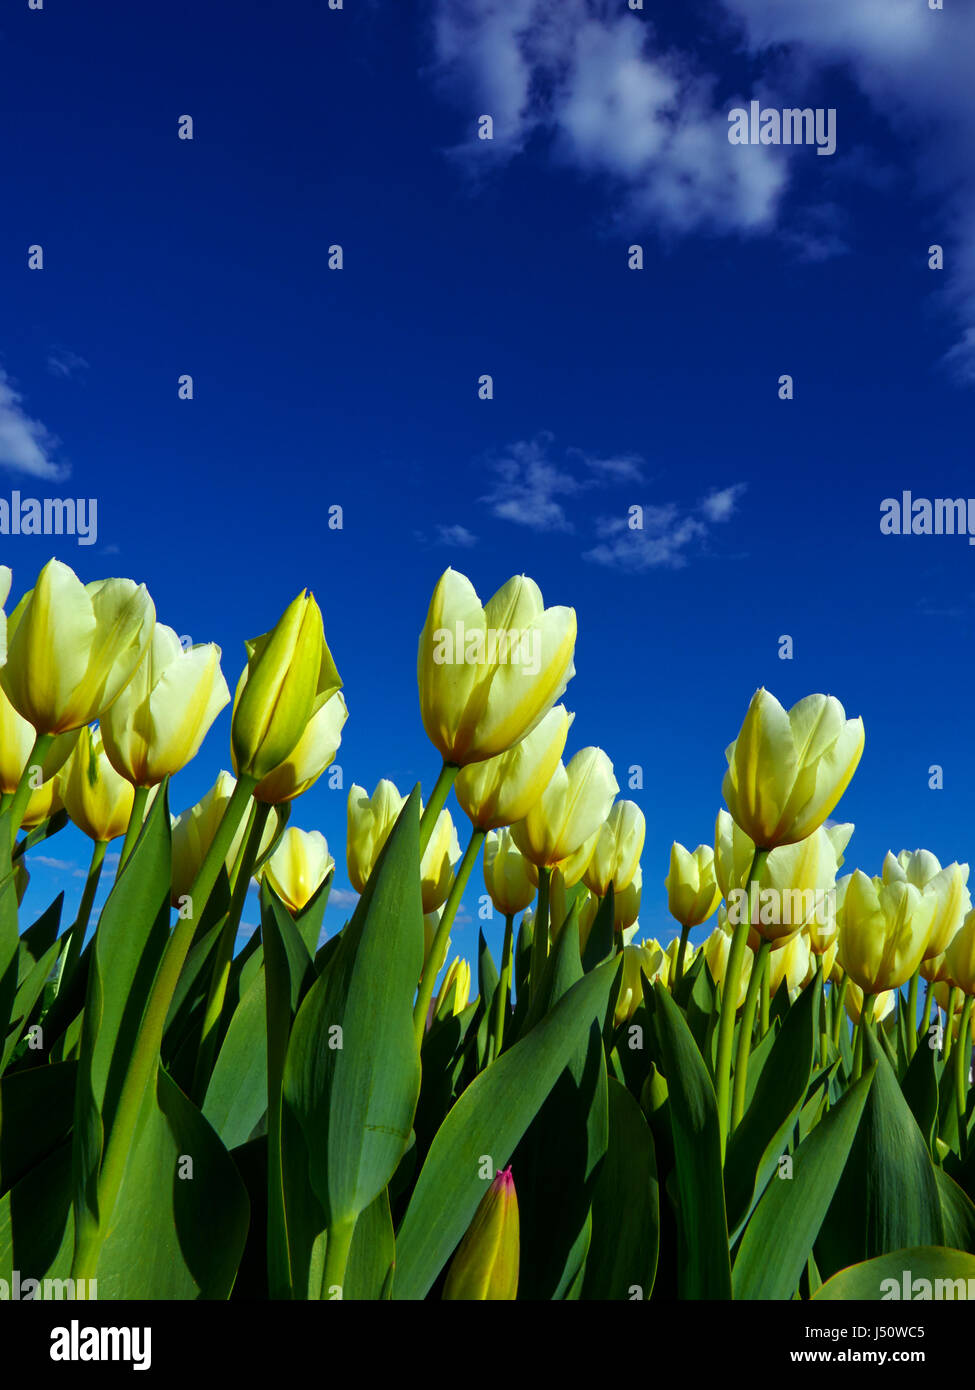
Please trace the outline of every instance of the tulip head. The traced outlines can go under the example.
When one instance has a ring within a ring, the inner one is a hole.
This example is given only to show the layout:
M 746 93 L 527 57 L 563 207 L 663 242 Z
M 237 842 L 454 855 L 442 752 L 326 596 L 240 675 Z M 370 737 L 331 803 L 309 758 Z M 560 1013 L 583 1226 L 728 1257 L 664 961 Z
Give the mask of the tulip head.
M 274 851 L 267 860 L 263 869 L 263 879 L 286 906 L 291 915 L 295 916 L 303 910 L 318 891 L 325 879 L 334 870 L 334 859 L 328 848 L 325 837 L 318 831 L 306 832 L 296 827 L 287 827 Z
M 631 927 L 638 919 L 641 904 L 642 890 L 642 868 L 638 865 L 633 877 L 626 889 L 618 894 L 614 894 L 614 928 L 619 931 L 624 931 Z
M 719 908 L 718 925 L 704 943 L 703 948 L 708 969 L 716 985 L 722 988 L 725 979 L 732 940 L 732 933 L 727 924 L 727 917 L 723 909 Z M 755 956 L 751 950 L 745 950 L 739 982 L 739 996 L 734 1007 L 739 1008 L 744 1004 Z
M 70 818 L 79 829 L 94 841 L 108 842 L 126 832 L 133 807 L 134 790 L 131 784 L 117 772 L 108 759 L 103 748 L 101 730 L 84 728 L 73 751 L 58 776 L 60 795 Z
M 485 840 L 483 869 L 485 885 L 494 907 L 504 915 L 513 915 L 527 908 L 536 895 L 537 871 L 515 846 L 509 828 L 503 827 L 488 832 Z
M 332 762 L 341 742 L 341 732 L 348 715 L 345 699 L 340 691 L 329 697 L 311 718 L 296 746 L 284 761 L 265 775 L 254 790 L 254 799 L 269 804 L 279 804 L 292 800 L 310 788 Z
M 748 880 L 755 854 L 755 843 L 733 819 L 729 812 L 723 809 L 718 812 L 715 827 L 714 860 L 715 877 L 722 897 L 727 900 L 733 890 L 743 888 Z
M 790 995 L 801 987 L 809 975 L 811 964 L 811 954 L 807 934 L 799 930 L 790 937 L 777 940 L 768 955 L 769 993 L 771 999 L 779 989 L 784 983 Z
M 854 981 L 850 979 L 847 986 L 844 1001 L 845 1008 L 850 1019 L 855 1025 L 859 1024 L 863 1007 L 864 993 Z M 878 993 L 875 997 L 873 1019 L 876 1024 L 882 1021 L 893 1011 L 895 1005 L 895 990 L 889 990 Z
M 881 878 L 872 879 L 858 870 L 848 880 L 844 898 L 838 957 L 846 974 L 866 993 L 878 993 L 902 986 L 919 967 L 926 948 L 937 903 L 936 896 L 924 894 L 912 884 L 902 881 L 885 884 Z
M 573 658 L 576 635 L 575 610 L 562 607 L 546 609 L 538 586 L 526 576 L 512 577 L 483 607 L 469 579 L 449 568 L 437 583 L 418 645 L 418 684 L 423 727 L 446 763 L 463 766 L 504 753 L 531 732 L 561 696 L 574 673 Z
M 735 923 L 747 915 L 755 938 L 749 942 L 756 951 L 760 937 L 773 941 L 790 937 L 799 929 L 808 928 L 817 932 L 817 941 L 825 950 L 835 934 L 835 882 L 838 863 L 837 845 L 844 847 L 853 829 L 852 825 L 821 827 L 803 840 L 772 850 L 758 860 L 748 890 L 731 890 L 728 900 L 729 919 Z
M 221 771 L 216 781 L 200 802 L 172 820 L 172 902 L 176 907 L 190 892 L 219 826 L 236 785 L 235 779 L 228 771 Z M 248 831 L 248 818 L 244 817 L 235 834 L 225 860 L 226 872 L 231 873 Z M 278 834 L 279 824 L 277 813 L 271 813 L 259 846 L 258 860 L 264 856 Z
M 347 868 L 350 881 L 357 892 L 363 892 L 381 851 L 407 799 L 388 779 L 381 779 L 370 798 L 362 787 L 355 785 L 350 789 L 347 808 Z M 460 856 L 460 846 L 449 812 L 443 810 L 439 815 L 421 862 L 421 882 L 424 914 L 435 912 L 445 902 L 453 882 L 453 868 Z
M 451 1016 L 458 1017 L 468 1005 L 471 985 L 471 969 L 468 961 L 456 956 L 449 967 L 432 1007 L 432 1016 L 436 1017 L 442 1008 L 449 1003 Z
M 20 826 L 25 832 L 44 823 L 63 809 L 59 777 L 55 776 L 32 792 Z
M 764 687 L 754 694 L 737 740 L 726 749 L 727 767 L 722 790 L 733 818 L 759 848 L 768 849 L 800 841 L 821 826 L 841 798 L 859 762 L 865 742 L 862 719 L 847 720 L 841 702 L 828 695 L 807 696 L 787 712 Z
M 71 732 L 103 716 L 132 678 L 150 643 L 156 612 L 145 587 L 125 579 L 110 579 L 84 585 L 69 567 L 53 559 L 42 569 L 34 589 L 25 595 L 9 617 L 7 663 L 0 671 L 0 684 L 16 711 L 32 725 L 38 735 Z
M 510 1166 L 497 1175 L 480 1203 L 472 1221 L 453 1258 L 443 1290 L 444 1300 L 513 1301 L 517 1298 L 520 1252 L 519 1215 L 514 1183 Z
M 614 1026 L 618 1028 L 630 1018 L 644 1001 L 642 974 L 651 982 L 658 980 L 666 984 L 669 973 L 669 961 L 658 942 L 653 940 L 639 944 L 624 945 L 622 952 L 622 968 L 619 992 L 614 1015 Z
M 699 845 L 692 853 L 675 841 L 671 850 L 669 872 L 665 880 L 669 909 L 672 916 L 685 927 L 692 928 L 706 921 L 716 909 L 721 896 L 715 876 L 714 852 L 709 846 Z
M 634 802 L 622 799 L 613 805 L 604 823 L 599 829 L 595 845 L 582 877 L 587 887 L 599 897 L 605 896 L 611 885 L 615 892 L 623 891 L 633 878 L 644 845 L 646 826 L 644 814 Z
M 956 986 L 967 995 L 975 995 L 975 911 L 969 911 L 966 916 L 962 925 L 949 944 L 944 954 L 944 965 L 945 979 Z
M 591 747 L 580 750 L 566 766 L 558 764 L 546 789 L 524 819 L 511 827 L 514 841 L 523 854 L 538 867 L 552 867 L 576 854 L 599 830 L 609 814 L 613 801 L 619 790 L 609 758 L 601 749 Z
M 464 766 L 453 785 L 460 805 L 476 827 L 487 830 L 510 825 L 523 819 L 547 787 L 563 753 L 569 728 L 574 717 L 559 705 L 551 709 L 524 739 L 500 755 Z
M 426 849 L 422 857 L 420 872 L 423 911 L 426 915 L 444 906 L 454 882 L 454 868 L 461 856 L 459 840 L 449 812 L 443 808 L 438 817 Z
M 895 857 L 891 851 L 887 853 L 881 874 L 885 883 L 904 882 L 911 883 L 925 893 L 933 894 L 937 901 L 929 939 L 924 955 L 925 961 L 943 954 L 972 906 L 968 887 L 969 865 L 955 862 L 942 868 L 936 856 L 925 850 L 917 850 L 912 853 L 905 850 Z
M 248 663 L 241 676 L 234 703 L 231 738 L 234 767 L 238 777 L 248 776 L 259 782 L 292 755 L 312 719 L 342 684 L 325 639 L 321 612 L 313 597 L 304 591 L 294 600 L 270 632 L 247 643 Z
M 0 793 L 9 794 L 16 792 L 35 744 L 35 729 L 20 716 L 0 688 Z M 80 729 L 55 737 L 36 767 L 32 780 L 35 796 L 40 789 L 41 783 L 48 784 L 62 767 L 78 741 Z

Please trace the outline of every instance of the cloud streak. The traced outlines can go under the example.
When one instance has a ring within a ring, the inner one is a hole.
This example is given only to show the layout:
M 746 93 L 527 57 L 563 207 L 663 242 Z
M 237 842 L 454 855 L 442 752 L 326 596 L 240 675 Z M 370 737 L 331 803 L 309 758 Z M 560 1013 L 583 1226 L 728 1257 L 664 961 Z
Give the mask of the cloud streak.
M 60 480 L 67 475 L 68 469 L 56 462 L 52 456 L 59 442 L 41 422 L 30 417 L 24 409 L 22 396 L 14 387 L 5 371 L 0 367 L 0 466 L 5 467 L 43 479 Z

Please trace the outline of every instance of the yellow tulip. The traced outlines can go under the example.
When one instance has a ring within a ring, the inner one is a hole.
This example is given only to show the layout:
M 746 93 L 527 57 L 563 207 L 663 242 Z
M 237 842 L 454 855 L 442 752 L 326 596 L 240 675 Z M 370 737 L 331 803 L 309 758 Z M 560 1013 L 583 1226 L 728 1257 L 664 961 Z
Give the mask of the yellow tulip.
M 924 955 L 925 961 L 943 954 L 972 906 L 968 887 L 969 865 L 955 862 L 942 868 L 936 856 L 925 850 L 918 850 L 913 853 L 902 851 L 896 858 L 890 851 L 884 861 L 882 876 L 885 883 L 905 881 L 936 897 L 937 904 L 928 943 Z
M 626 930 L 636 922 L 640 911 L 642 892 L 642 868 L 638 865 L 636 871 L 627 888 L 618 894 L 614 894 L 614 925 L 617 930 Z
M 63 802 L 60 791 L 59 778 L 55 776 L 35 790 L 31 795 L 22 820 L 21 828 L 26 831 L 44 823 L 63 809 Z
M 347 868 L 350 881 L 357 892 L 362 893 L 383 847 L 407 799 L 388 779 L 381 779 L 371 797 L 359 786 L 353 784 L 349 794 L 347 810 Z M 445 902 L 453 882 L 453 867 L 460 857 L 460 845 L 449 813 L 443 809 L 438 818 L 421 862 L 421 883 L 424 914 L 431 913 Z
M 590 747 L 577 752 L 567 767 L 560 762 L 543 794 L 524 819 L 512 827 L 513 840 L 523 854 L 538 867 L 553 867 L 576 853 L 600 828 L 606 819 L 619 788 L 609 758 L 601 749 Z
M 622 799 L 614 804 L 599 831 L 594 850 L 582 876 L 587 887 L 599 897 L 605 896 L 612 885 L 614 892 L 623 891 L 632 880 L 644 845 L 646 826 L 644 814 L 634 802 Z
M 847 720 L 841 702 L 828 695 L 810 695 L 787 711 L 763 687 L 754 694 L 737 740 L 726 749 L 727 767 L 722 791 L 733 818 L 759 848 L 767 849 L 800 841 L 817 829 L 832 812 L 853 776 L 864 747 L 864 731 L 861 719 Z
M 292 800 L 310 788 L 332 762 L 340 745 L 342 728 L 348 716 L 346 702 L 341 692 L 335 692 L 311 718 L 296 746 L 284 761 L 265 775 L 254 790 L 254 798 L 262 803 L 279 804 Z
M 228 771 L 221 771 L 216 781 L 200 802 L 172 820 L 172 866 L 173 876 L 172 899 L 174 905 L 179 905 L 180 899 L 188 895 L 213 840 L 236 785 L 235 779 Z M 247 820 L 246 816 L 237 829 L 225 859 L 226 872 L 231 873 L 247 833 Z M 277 815 L 273 814 L 269 817 L 260 845 L 258 858 L 263 857 L 277 834 L 279 826 Z
M 723 809 L 718 812 L 715 827 L 714 858 L 715 877 L 722 896 L 726 901 L 733 890 L 743 888 L 748 879 L 755 855 L 755 842 L 736 824 L 729 812 Z
M 131 680 L 100 721 L 106 753 L 116 770 L 135 786 L 152 787 L 183 768 L 193 758 L 218 714 L 230 701 L 230 693 L 220 668 L 221 649 L 214 644 L 200 645 L 185 652 L 174 629 L 157 622 L 147 652 Z
M 735 923 L 747 917 L 754 931 L 750 943 L 755 950 L 761 937 L 774 941 L 792 936 L 795 931 L 808 925 L 822 934 L 819 939 L 825 950 L 835 933 L 835 883 L 839 860 L 854 827 L 846 825 L 819 828 L 803 840 L 774 849 L 765 856 L 751 880 L 748 891 L 732 888 L 727 903 L 730 922 Z
M 851 978 L 848 983 L 844 1001 L 846 1011 L 851 1021 L 855 1024 L 859 1024 L 863 1005 L 864 993 Z M 873 1018 L 874 1023 L 880 1022 L 892 1012 L 895 1006 L 895 990 L 888 990 L 876 994 Z
M 108 842 L 126 832 L 133 806 L 134 790 L 131 784 L 115 770 L 105 754 L 100 730 L 82 729 L 77 745 L 59 774 L 59 792 L 69 816 L 76 826 L 94 841 Z
M 575 610 L 563 607 L 546 608 L 536 582 L 524 576 L 512 577 L 483 607 L 469 579 L 449 568 L 436 586 L 418 644 L 418 683 L 423 728 L 447 764 L 462 766 L 504 753 L 532 731 L 561 696 L 574 673 L 573 658 L 576 635 Z
M 946 952 L 939 955 L 923 959 L 919 967 L 920 977 L 931 983 L 949 980 L 948 968 L 946 962 Z
M 456 986 L 451 1007 L 452 1016 L 459 1016 L 468 1005 L 471 985 L 471 969 L 468 961 L 456 956 L 448 969 L 440 990 L 432 1006 L 434 1018 L 440 1010 L 442 1005 L 446 1004 L 453 987 Z
M 457 834 L 449 812 L 445 809 L 440 812 L 421 862 L 421 886 L 423 913 L 430 913 L 441 907 L 446 901 L 454 882 L 454 868 L 461 856 L 461 852 Z
M 781 939 L 774 943 L 768 957 L 769 994 L 772 998 L 784 982 L 790 994 L 801 987 L 810 973 L 811 957 L 808 938 L 804 932 L 800 931 L 787 939 Z
M 270 632 L 247 643 L 248 663 L 241 676 L 235 696 L 231 733 L 233 764 L 238 777 L 252 777 L 259 782 L 293 754 L 309 724 L 328 699 L 341 688 L 342 683 L 325 640 L 321 612 L 313 597 L 304 591 L 294 600 Z
M 537 872 L 515 846 L 509 828 L 488 831 L 485 841 L 483 869 L 485 885 L 495 908 L 506 915 L 512 915 L 527 908 L 535 897 Z
M 150 643 L 156 610 L 143 584 L 115 578 L 84 585 L 69 567 L 53 559 L 42 569 L 34 589 L 25 595 L 8 619 L 8 662 L 0 671 L 0 684 L 17 712 L 32 725 L 38 735 L 67 733 L 103 716 L 131 679 Z
M 850 877 L 846 888 L 842 924 L 839 936 L 839 958 L 847 975 L 867 993 L 876 994 L 888 989 L 898 989 L 917 970 L 925 951 L 937 903 L 936 896 L 924 894 L 913 885 L 903 881 L 884 885 L 882 878 L 872 879 L 858 870 Z
M 969 911 L 966 916 L 962 925 L 949 944 L 944 954 L 946 979 L 968 995 L 975 995 L 975 911 Z
M 727 925 L 727 918 L 723 908 L 719 908 L 719 926 L 714 929 L 704 944 L 703 948 L 708 969 L 716 985 L 723 986 L 732 939 L 732 934 Z M 743 1006 L 755 958 L 754 954 L 749 948 L 744 954 L 739 982 L 739 994 L 736 1004 L 736 1009 Z
M 674 842 L 671 851 L 669 872 L 664 882 L 667 891 L 669 909 L 672 916 L 685 927 L 692 928 L 706 921 L 716 909 L 721 896 L 715 877 L 714 852 L 709 846 L 699 845 L 692 853 L 678 842 Z
M 7 621 L 4 609 L 12 581 L 12 572 L 9 567 L 0 565 L 0 666 L 5 665 L 7 657 Z
M 316 894 L 324 881 L 334 868 L 334 859 L 329 850 L 325 837 L 318 831 L 306 832 L 295 827 L 290 827 L 285 830 L 278 845 L 267 860 L 263 869 L 263 879 L 283 902 L 293 916 L 301 912 Z
M 586 872 L 593 857 L 600 835 L 600 829 L 597 829 L 577 850 L 551 867 L 553 875 L 557 871 L 560 875 L 566 888 L 572 887 L 579 883 Z
M 35 732 L 32 726 L 17 713 L 0 688 L 0 793 L 8 794 L 16 792 L 35 744 Z M 51 781 L 70 755 L 78 740 L 80 729 L 56 737 L 39 763 L 40 781 L 45 784 Z M 42 788 L 38 786 L 34 788 L 34 795 Z
M 547 787 L 563 753 L 569 728 L 574 717 L 559 704 L 549 711 L 530 733 L 506 752 L 464 767 L 456 779 L 454 789 L 459 803 L 475 827 L 487 830 L 510 825 L 523 819 Z
M 510 1166 L 497 1175 L 479 1205 L 473 1219 L 452 1260 L 445 1283 L 442 1298 L 449 1301 L 513 1301 L 517 1299 L 520 1253 L 519 1212 Z
M 644 1001 L 641 973 L 646 975 L 649 981 L 659 980 L 666 985 L 668 961 L 658 942 L 651 941 L 646 943 L 625 945 L 622 952 L 623 963 L 620 986 L 614 1017 L 614 1026 L 618 1028 L 632 1016 Z
M 674 978 L 680 942 L 679 937 L 675 937 L 669 942 L 664 954 L 668 962 L 668 979 Z M 697 954 L 701 947 L 688 942 L 686 946 L 683 967 L 684 975 L 688 972 Z

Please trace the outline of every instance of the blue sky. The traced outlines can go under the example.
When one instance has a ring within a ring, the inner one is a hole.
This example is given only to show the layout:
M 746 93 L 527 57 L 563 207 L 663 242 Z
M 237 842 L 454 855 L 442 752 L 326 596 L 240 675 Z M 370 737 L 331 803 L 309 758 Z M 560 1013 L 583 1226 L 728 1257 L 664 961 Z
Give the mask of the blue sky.
M 969 859 L 975 759 L 969 734 L 975 553 L 961 536 L 882 536 L 883 498 L 974 496 L 970 461 L 975 345 L 975 226 L 973 10 L 905 0 L 696 0 L 652 19 L 617 0 L 455 0 L 209 5 L 143 3 L 30 9 L 16 0 L 0 30 L 5 139 L 5 213 L 0 231 L 0 495 L 97 497 L 99 540 L 0 536 L 18 597 L 53 553 L 88 580 L 116 573 L 147 582 L 161 620 L 199 641 L 219 641 L 233 688 L 247 638 L 265 630 L 302 586 L 316 592 L 350 709 L 340 753 L 346 791 L 316 788 L 295 806 L 292 823 L 324 831 L 339 860 L 336 898 L 349 897 L 344 867 L 345 793 L 352 783 L 432 784 L 438 761 L 419 724 L 415 645 L 435 579 L 450 564 L 469 575 L 484 600 L 514 572 L 533 575 L 548 602 L 575 605 L 579 624 L 569 749 L 601 744 L 618 770 L 642 764 L 647 831 L 641 927 L 670 939 L 663 884 L 671 841 L 711 841 L 728 744 L 757 685 L 789 704 L 808 692 L 829 691 L 866 724 L 866 753 L 837 815 L 857 823 L 846 864 L 877 873 L 886 850 L 927 846 L 945 861 Z M 835 108 L 838 150 L 729 145 L 727 111 L 754 98 L 768 107 Z M 71 831 L 36 866 L 30 902 L 39 912 L 63 878 L 76 898 L 87 848 Z M 173 788 L 173 810 L 192 804 L 229 762 L 227 713 Z M 477 950 L 473 896 L 453 947 Z M 643 534 L 625 531 L 628 507 L 651 508 Z M 193 374 L 194 400 L 177 399 L 180 374 Z M 944 245 L 945 270 L 927 268 L 932 243 Z M 476 138 L 480 115 L 493 115 L 494 140 Z M 327 508 L 342 505 L 344 530 L 327 529 Z M 40 244 L 44 270 L 27 269 L 27 247 Z M 644 247 L 644 270 L 627 268 L 630 245 Z M 478 400 L 480 374 L 493 376 L 494 399 Z M 930 765 L 944 767 L 944 790 L 928 789 Z M 794 660 L 778 659 L 780 635 L 793 636 Z M 794 377 L 794 400 L 779 400 L 778 379 Z M 193 116 L 193 141 L 176 137 L 184 114 Z M 333 244 L 343 246 L 343 269 L 326 266 Z

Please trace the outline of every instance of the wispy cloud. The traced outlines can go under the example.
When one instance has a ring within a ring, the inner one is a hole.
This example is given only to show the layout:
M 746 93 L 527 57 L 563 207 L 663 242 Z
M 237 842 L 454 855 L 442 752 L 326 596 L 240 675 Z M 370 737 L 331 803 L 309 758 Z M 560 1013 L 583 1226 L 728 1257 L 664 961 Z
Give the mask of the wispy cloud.
M 576 528 L 566 511 L 566 501 L 591 489 L 615 482 L 638 482 L 643 478 L 641 457 L 629 454 L 596 456 L 574 447 L 564 450 L 562 458 L 554 457 L 554 434 L 544 430 L 534 438 L 515 442 L 489 460 L 488 465 L 495 477 L 494 486 L 479 499 L 488 506 L 495 517 L 540 531 L 572 533 Z
M 62 379 L 70 379 L 79 374 L 89 367 L 89 363 L 82 357 L 69 349 L 55 347 L 49 353 L 46 364 L 49 372 L 53 375 Z
M 75 862 L 34 853 L 30 854 L 30 864 L 39 865 L 61 872 L 74 872 L 79 871 L 79 867 Z
M 358 903 L 360 896 L 353 891 L 333 888 L 329 890 L 328 903 L 329 906 L 352 907 Z
M 601 543 L 584 553 L 583 558 L 600 565 L 629 572 L 640 572 L 655 568 L 679 569 L 687 565 L 691 553 L 706 548 L 713 527 L 728 522 L 736 512 L 738 501 L 747 485 L 739 483 L 709 493 L 692 509 L 683 509 L 674 501 L 629 509 L 626 517 L 600 518 L 596 527 Z
M 477 542 L 477 536 L 464 526 L 460 524 L 438 525 L 436 529 L 439 542 L 444 545 L 459 548 L 472 548 Z
M 22 396 L 13 385 L 4 369 L 0 368 L 0 465 L 41 478 L 59 480 L 65 477 L 69 470 L 54 460 L 53 455 L 59 444 L 58 440 L 41 422 L 30 417 L 24 409 Z

